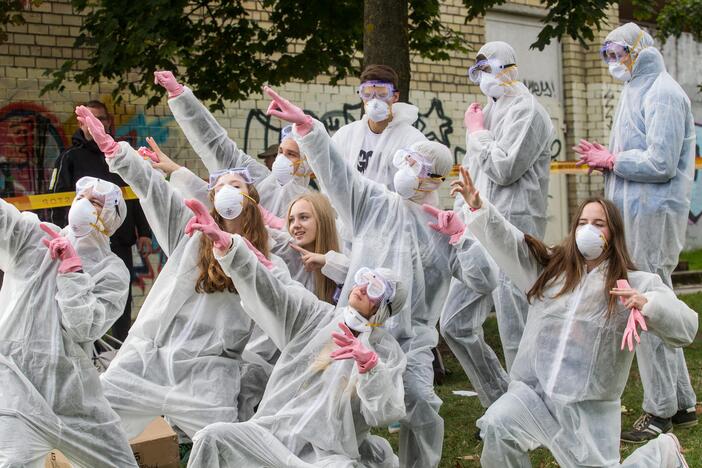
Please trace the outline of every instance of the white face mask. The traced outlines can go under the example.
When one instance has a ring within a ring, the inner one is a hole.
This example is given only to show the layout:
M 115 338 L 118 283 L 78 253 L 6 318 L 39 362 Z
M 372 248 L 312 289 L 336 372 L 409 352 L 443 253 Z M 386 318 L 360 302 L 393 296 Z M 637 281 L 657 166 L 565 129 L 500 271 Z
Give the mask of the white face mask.
M 488 73 L 482 73 L 479 86 L 481 90 L 486 96 L 497 99 L 501 97 L 505 94 L 505 87 L 501 85 L 500 81 L 492 75 Z
M 577 228 L 576 233 L 576 244 L 578 249 L 585 259 L 590 260 L 595 260 L 601 256 L 605 248 L 607 243 L 603 234 L 598 228 L 590 224 L 586 224 Z
M 623 63 L 613 62 L 609 64 L 609 72 L 612 77 L 618 80 L 626 82 L 631 80 L 631 73 L 627 67 Z
M 274 176 L 280 185 L 285 185 L 292 180 L 294 176 L 295 168 L 292 162 L 286 156 L 282 154 L 278 154 L 272 166 L 272 172 Z
M 68 214 L 68 219 L 69 227 L 77 238 L 86 236 L 92 232 L 98 220 L 97 210 L 87 198 L 83 198 L 73 202 Z
M 415 195 L 419 185 L 419 178 L 409 167 L 403 167 L 395 173 L 393 180 L 393 184 L 396 192 L 404 199 L 410 199 Z
M 365 105 L 365 110 L 370 120 L 376 122 L 380 122 L 386 120 L 390 115 L 390 108 L 387 102 L 375 98 L 368 101 Z
M 357 311 L 349 306 L 344 307 L 344 322 L 350 329 L 360 333 L 365 332 L 370 332 L 372 328 L 369 323 L 369 320 L 364 317 Z
M 229 185 L 225 185 L 215 194 L 214 201 L 214 205 L 216 210 L 223 218 L 231 220 L 236 218 L 241 214 L 243 207 L 244 196 L 240 190 Z

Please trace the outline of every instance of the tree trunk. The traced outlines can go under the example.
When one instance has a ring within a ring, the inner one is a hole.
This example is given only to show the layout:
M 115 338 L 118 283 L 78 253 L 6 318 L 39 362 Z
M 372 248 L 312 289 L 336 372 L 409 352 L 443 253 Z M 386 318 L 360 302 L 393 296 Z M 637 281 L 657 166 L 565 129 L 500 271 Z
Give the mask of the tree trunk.
M 409 97 L 410 71 L 410 63 L 408 33 L 408 0 L 364 0 L 363 66 L 374 64 L 380 64 L 392 67 L 399 74 L 399 81 L 400 101 L 407 102 Z

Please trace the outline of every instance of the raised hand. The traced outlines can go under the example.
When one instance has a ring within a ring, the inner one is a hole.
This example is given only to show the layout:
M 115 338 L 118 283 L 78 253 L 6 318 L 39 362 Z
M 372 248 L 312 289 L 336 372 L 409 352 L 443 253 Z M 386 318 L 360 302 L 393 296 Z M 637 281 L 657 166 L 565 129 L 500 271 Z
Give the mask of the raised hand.
M 472 103 L 465 112 L 464 117 L 464 124 L 470 134 L 477 131 L 484 130 L 484 117 L 482 109 L 479 103 Z
M 152 137 L 146 137 L 146 140 L 151 149 L 143 148 L 139 148 L 139 154 L 150 158 L 152 162 L 152 167 L 162 171 L 167 175 L 169 175 L 180 168 L 181 166 L 174 162 L 161 150 L 159 146 Z
M 437 219 L 437 223 L 428 223 L 429 227 L 436 231 L 449 236 L 449 243 L 454 244 L 459 241 L 465 230 L 465 225 L 460 219 L 457 213 L 451 210 L 441 210 L 429 204 L 423 204 L 422 207 L 425 212 Z
M 450 191 L 450 196 L 453 197 L 457 194 L 460 194 L 471 209 L 476 210 L 482 207 L 482 201 L 480 197 L 479 192 L 475 187 L 471 177 L 468 171 L 465 167 L 461 166 L 459 168 L 460 175 L 459 179 L 455 180 L 450 183 L 451 190 Z
M 368 350 L 343 322 L 338 324 L 343 333 L 333 332 L 332 339 L 339 348 L 331 353 L 331 357 L 335 360 L 355 359 L 359 373 L 363 374 L 369 371 L 377 365 L 378 361 L 378 356 L 374 351 Z
M 185 229 L 185 234 L 191 237 L 194 231 L 199 231 L 211 239 L 216 249 L 221 252 L 225 252 L 232 246 L 232 238 L 230 234 L 222 231 L 207 209 L 202 203 L 195 199 L 189 199 L 184 201 L 185 205 L 195 214 L 187 223 Z
M 78 106 L 75 110 L 78 121 L 87 128 L 100 150 L 105 154 L 105 157 L 109 158 L 113 157 L 119 151 L 119 146 L 112 136 L 107 134 L 101 121 L 95 117 L 87 107 L 83 106 Z
M 300 136 L 306 135 L 312 128 L 312 119 L 303 112 L 301 108 L 291 103 L 279 95 L 271 88 L 267 86 L 262 89 L 272 100 L 267 110 L 267 115 L 271 115 L 277 117 L 282 120 L 295 124 L 296 130 Z
M 289 243 L 290 247 L 300 253 L 304 268 L 308 272 L 321 270 L 321 269 L 326 263 L 326 259 L 325 255 L 320 253 L 310 252 L 296 244 L 291 242 Z
M 59 269 L 59 273 L 64 273 L 80 271 L 82 268 L 82 262 L 69 240 L 55 231 L 45 223 L 40 223 L 40 228 L 50 237 L 42 239 L 42 243 L 48 248 L 52 260 L 60 259 Z
M 178 96 L 184 92 L 184 87 L 180 84 L 178 82 L 171 71 L 154 71 L 154 83 L 160 85 L 166 89 L 168 93 L 169 99 Z
M 621 302 L 630 312 L 622 339 L 621 346 L 622 351 L 627 343 L 630 352 L 634 351 L 634 340 L 640 344 L 640 337 L 636 327 L 639 326 L 643 332 L 648 330 L 643 316 L 640 311 L 648 301 L 646 297 L 641 294 L 630 286 L 627 280 L 621 279 L 617 281 L 617 287 L 610 291 L 611 295 L 619 296 Z

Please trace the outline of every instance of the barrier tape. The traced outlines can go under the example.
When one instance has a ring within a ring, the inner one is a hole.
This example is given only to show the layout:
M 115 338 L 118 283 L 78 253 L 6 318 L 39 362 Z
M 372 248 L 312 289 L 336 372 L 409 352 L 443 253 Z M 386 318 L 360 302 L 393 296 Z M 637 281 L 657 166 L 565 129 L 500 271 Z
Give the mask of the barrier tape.
M 21 211 L 35 210 L 62 207 L 70 206 L 75 196 L 75 192 L 61 192 L 59 193 L 52 193 L 5 198 L 4 200 L 13 205 Z M 576 161 L 556 161 L 551 163 L 550 172 L 553 174 L 565 174 L 574 175 L 583 174 L 587 175 L 588 171 L 588 166 L 576 167 Z M 129 186 L 122 188 L 123 195 L 126 201 L 138 198 Z M 695 169 L 702 169 L 702 158 L 698 156 L 695 160 Z M 458 169 L 459 165 L 455 165 L 452 170 L 450 175 L 454 177 L 458 175 Z

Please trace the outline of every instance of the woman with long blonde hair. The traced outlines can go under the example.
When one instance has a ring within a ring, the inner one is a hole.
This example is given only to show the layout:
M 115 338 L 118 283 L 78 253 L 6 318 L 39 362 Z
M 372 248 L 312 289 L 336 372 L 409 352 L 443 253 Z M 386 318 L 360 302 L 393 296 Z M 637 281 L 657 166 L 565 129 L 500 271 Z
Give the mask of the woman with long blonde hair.
M 237 401 L 241 386 L 242 353 L 251 335 L 252 321 L 244 311 L 234 283 L 212 256 L 213 241 L 201 234 L 190 221 L 192 214 L 182 198 L 156 170 L 125 142 L 116 143 L 104 130 L 99 121 L 79 108 L 76 112 L 86 123 L 99 147 L 105 154 L 110 170 L 121 175 L 137 194 L 158 242 L 169 259 L 153 285 L 125 342 L 101 380 L 106 398 L 120 417 L 129 438 L 139 435 L 152 419 L 162 414 L 189 436 L 212 423 L 239 420 Z M 214 207 L 211 213 L 219 227 L 226 232 L 240 234 L 276 275 L 289 282 L 289 274 L 278 258 L 276 268 L 270 263 L 267 231 L 257 205 L 260 197 L 246 168 L 225 170 L 210 177 L 209 196 Z
M 638 328 L 655 334 L 671 346 L 681 347 L 690 343 L 696 335 L 699 317 L 655 274 L 636 270 L 628 253 L 623 222 L 619 211 L 611 201 L 598 197 L 584 200 L 574 217 L 568 235 L 561 244 L 551 247 L 515 228 L 489 203 L 481 199 L 466 169 L 461 167 L 461 179 L 453 182 L 452 194 L 460 193 L 466 202 L 464 209 L 468 229 L 529 299 L 530 305 L 524 332 L 510 375 L 511 380 L 507 392 L 491 405 L 477 424 L 484 442 L 480 465 L 487 467 L 530 467 L 528 451 L 540 446 L 548 448 L 561 467 L 598 466 L 674 467 L 687 466 L 676 437 L 671 434 L 662 434 L 631 454 L 621 465 L 619 447 L 621 398 L 632 362 L 634 341 L 639 339 Z

